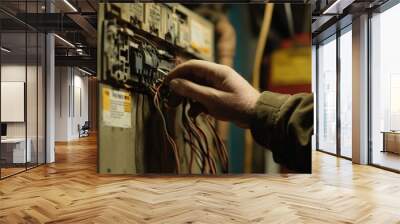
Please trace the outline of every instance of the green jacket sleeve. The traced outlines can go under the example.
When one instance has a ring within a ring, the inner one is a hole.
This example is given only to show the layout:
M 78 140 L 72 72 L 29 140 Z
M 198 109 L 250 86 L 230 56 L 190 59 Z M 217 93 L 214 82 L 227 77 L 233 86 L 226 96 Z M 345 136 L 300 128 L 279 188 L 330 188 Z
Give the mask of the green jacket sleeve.
M 273 157 L 276 162 L 284 165 L 290 169 L 298 172 L 311 173 L 311 138 L 313 131 L 313 95 L 304 93 L 293 95 L 280 94 L 266 91 L 262 93 L 256 104 L 255 111 L 255 115 L 251 123 L 251 131 L 254 139 L 260 144 L 269 149 L 273 152 Z

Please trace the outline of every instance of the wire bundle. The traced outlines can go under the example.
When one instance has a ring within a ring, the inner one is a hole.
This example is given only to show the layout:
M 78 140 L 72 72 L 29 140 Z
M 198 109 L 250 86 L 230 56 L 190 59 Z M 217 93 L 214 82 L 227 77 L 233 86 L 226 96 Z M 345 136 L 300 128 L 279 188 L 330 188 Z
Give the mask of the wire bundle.
M 160 115 L 164 132 L 173 152 L 176 164 L 176 172 L 178 173 L 187 172 L 192 175 L 194 163 L 200 168 L 202 174 L 216 174 L 221 172 L 225 173 L 228 172 L 228 155 L 227 150 L 223 142 L 218 135 L 212 120 L 209 116 L 203 117 L 196 117 L 189 115 L 191 103 L 188 99 L 184 99 L 182 104 L 183 108 L 182 115 L 182 124 L 184 135 L 184 142 L 188 145 L 190 149 L 188 165 L 188 171 L 183 171 L 181 168 L 181 156 L 177 145 L 175 141 L 168 132 L 167 119 L 166 119 L 162 109 L 164 105 L 160 102 L 163 100 L 160 91 L 163 85 L 163 80 L 159 78 L 150 89 L 150 90 L 153 95 L 153 102 L 156 109 Z M 165 71 L 158 69 L 158 71 L 166 75 Z M 213 142 L 208 142 L 210 138 Z M 219 160 L 220 165 L 216 164 Z M 212 135 L 208 137 L 207 133 Z
M 182 116 L 182 123 L 187 134 L 188 138 L 185 138 L 185 142 L 189 144 L 191 148 L 190 160 L 189 165 L 189 173 L 192 174 L 193 160 L 196 160 L 202 174 L 206 173 L 213 174 L 217 174 L 219 171 L 217 168 L 216 160 L 218 156 L 221 165 L 220 170 L 225 173 L 228 172 L 228 160 L 227 151 L 225 146 L 222 141 L 219 137 L 214 126 L 211 121 L 210 117 L 205 117 L 205 124 L 211 127 L 207 129 L 211 131 L 213 143 L 211 145 L 208 141 L 209 138 L 206 133 L 201 126 L 199 120 L 204 117 L 199 118 L 193 117 L 189 115 L 190 103 L 187 99 L 182 106 L 189 109 L 184 109 Z M 210 149 L 210 146 L 215 146 L 215 150 L 217 155 Z
M 160 100 L 161 96 L 160 95 L 160 91 L 162 84 L 162 80 L 157 80 L 157 81 L 154 85 L 150 87 L 151 92 L 154 94 L 153 101 L 155 107 L 159 113 L 163 124 L 163 129 L 165 133 L 165 135 L 168 141 L 172 148 L 174 154 L 176 165 L 176 169 L 177 173 L 180 173 L 180 166 L 179 153 L 177 145 L 174 140 L 170 135 L 168 131 L 167 124 L 164 114 L 161 107 L 162 107 Z

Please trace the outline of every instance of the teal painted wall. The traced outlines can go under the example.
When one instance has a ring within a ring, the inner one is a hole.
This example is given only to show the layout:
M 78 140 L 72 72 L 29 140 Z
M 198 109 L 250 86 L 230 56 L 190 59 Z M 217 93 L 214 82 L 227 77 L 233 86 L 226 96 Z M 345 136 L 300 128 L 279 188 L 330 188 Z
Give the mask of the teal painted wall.
M 236 52 L 234 60 L 234 69 L 249 81 L 251 81 L 252 68 L 255 56 L 255 52 L 257 41 L 257 37 L 254 36 L 251 31 L 250 20 L 250 15 L 247 4 L 233 4 L 228 11 L 228 16 L 232 24 L 235 28 L 237 37 Z M 244 130 L 231 123 L 230 128 L 229 141 L 228 146 L 230 150 L 230 173 L 243 173 L 244 169 L 243 162 L 244 164 Z

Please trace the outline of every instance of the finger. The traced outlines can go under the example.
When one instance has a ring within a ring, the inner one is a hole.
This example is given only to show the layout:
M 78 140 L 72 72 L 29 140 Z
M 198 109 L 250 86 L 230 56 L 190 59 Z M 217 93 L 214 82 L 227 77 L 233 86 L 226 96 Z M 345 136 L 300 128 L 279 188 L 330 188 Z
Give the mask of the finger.
M 200 60 L 191 60 L 186 62 L 179 65 L 169 73 L 166 79 L 167 83 L 173 79 L 178 78 L 187 79 L 197 83 L 209 86 L 213 86 L 218 85 L 220 81 L 224 79 L 224 73 L 220 72 L 223 66 L 211 62 Z
M 204 105 L 205 105 L 209 104 L 218 93 L 218 90 L 205 86 L 200 85 L 185 79 L 176 78 L 170 81 L 170 88 L 177 94 L 184 97 L 197 101 Z

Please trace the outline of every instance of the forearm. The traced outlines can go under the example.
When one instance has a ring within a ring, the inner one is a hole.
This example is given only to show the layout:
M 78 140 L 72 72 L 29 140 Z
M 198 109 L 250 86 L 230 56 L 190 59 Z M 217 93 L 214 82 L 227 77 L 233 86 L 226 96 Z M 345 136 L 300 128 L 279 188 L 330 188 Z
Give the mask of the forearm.
M 279 163 L 286 165 L 290 169 L 302 172 L 311 172 L 311 138 L 313 131 L 313 96 L 310 94 L 300 94 L 292 95 L 280 94 L 269 92 L 263 92 L 257 102 L 251 124 L 251 129 L 254 139 L 260 144 L 268 148 L 273 152 L 274 160 Z

